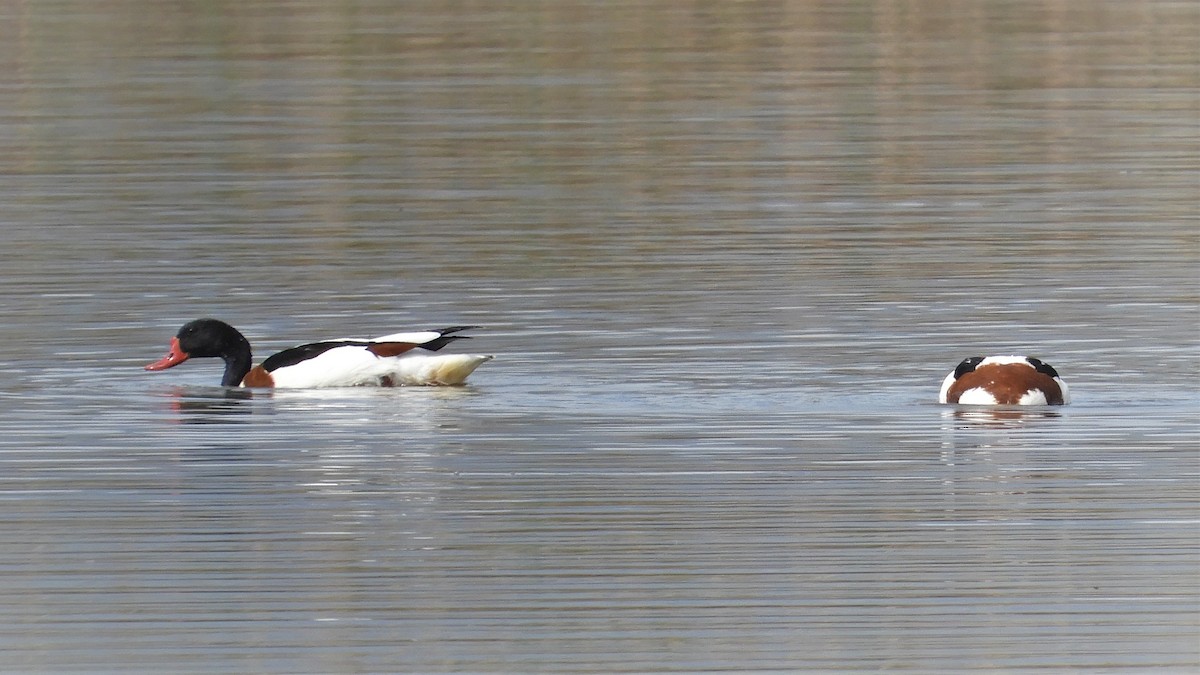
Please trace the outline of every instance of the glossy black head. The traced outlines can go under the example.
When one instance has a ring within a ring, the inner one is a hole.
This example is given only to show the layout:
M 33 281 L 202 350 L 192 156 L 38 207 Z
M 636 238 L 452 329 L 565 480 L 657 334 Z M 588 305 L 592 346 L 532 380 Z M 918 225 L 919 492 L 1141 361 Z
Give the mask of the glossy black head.
M 182 326 L 176 335 L 181 350 L 193 358 L 234 356 L 244 351 L 248 353 L 250 349 L 249 343 L 241 333 L 230 325 L 217 319 L 205 318 L 192 321 Z
M 223 359 L 227 367 L 221 382 L 225 386 L 235 386 L 241 383 L 242 379 L 250 369 L 251 357 L 250 345 L 244 336 L 230 325 L 215 319 L 200 319 L 185 324 L 171 340 L 169 351 L 162 359 L 146 366 L 145 370 L 156 371 L 171 368 L 192 358 L 214 357 Z
M 965 358 L 956 368 L 954 372 L 954 378 L 957 380 L 966 374 L 974 371 L 979 364 L 983 361 L 985 357 L 979 356 Z

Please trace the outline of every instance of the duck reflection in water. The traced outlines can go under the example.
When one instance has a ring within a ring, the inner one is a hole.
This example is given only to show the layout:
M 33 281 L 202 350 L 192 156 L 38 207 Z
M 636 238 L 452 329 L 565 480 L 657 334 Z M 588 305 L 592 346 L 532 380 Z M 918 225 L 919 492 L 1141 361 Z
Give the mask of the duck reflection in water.
M 972 407 L 960 407 L 950 410 L 943 411 L 943 417 L 958 423 L 960 427 L 977 426 L 986 426 L 999 428 L 1008 427 L 1019 427 L 1032 420 L 1062 417 L 1062 413 L 1057 410 L 1043 408 L 970 406 Z
M 208 424 L 247 421 L 238 417 L 247 416 L 252 412 L 252 407 L 247 405 L 255 396 L 255 391 L 247 389 L 204 387 L 186 387 L 180 386 L 167 389 L 163 395 L 167 398 L 170 408 L 179 415 L 178 423 L 187 424 Z

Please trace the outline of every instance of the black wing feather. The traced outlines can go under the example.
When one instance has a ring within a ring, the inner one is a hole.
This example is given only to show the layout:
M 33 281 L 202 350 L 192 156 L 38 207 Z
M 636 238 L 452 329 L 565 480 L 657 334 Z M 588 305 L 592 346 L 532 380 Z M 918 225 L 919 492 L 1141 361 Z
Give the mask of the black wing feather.
M 266 371 L 270 372 L 285 367 L 290 366 L 315 357 L 331 349 L 343 346 L 352 345 L 366 346 L 369 342 L 365 341 L 341 340 L 343 341 L 331 341 L 305 344 L 287 349 L 277 353 L 263 361 L 261 365 Z
M 463 325 L 465 326 L 455 326 L 441 329 L 437 329 L 433 332 L 439 332 L 441 336 L 420 345 L 421 348 L 430 351 L 438 351 L 447 344 L 458 339 L 469 339 L 469 336 L 455 335 L 454 334 L 462 331 L 479 328 L 479 326 Z
M 268 372 L 296 364 L 315 357 L 333 348 L 350 345 L 367 346 L 372 342 L 365 340 L 338 340 L 305 344 L 283 350 L 264 360 L 261 366 Z M 442 335 L 419 346 L 424 350 L 437 351 L 450 342 L 459 339 L 467 339 L 469 336 L 453 335 L 463 331 L 478 328 L 478 326 L 463 325 L 434 330 Z

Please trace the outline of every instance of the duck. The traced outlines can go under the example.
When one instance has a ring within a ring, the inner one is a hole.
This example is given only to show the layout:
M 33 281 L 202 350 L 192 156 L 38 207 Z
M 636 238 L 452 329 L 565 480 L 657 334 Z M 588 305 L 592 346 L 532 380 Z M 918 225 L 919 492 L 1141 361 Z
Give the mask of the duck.
M 236 328 L 219 319 L 203 318 L 185 323 L 170 341 L 169 351 L 164 357 L 143 367 L 148 371 L 159 371 L 174 367 L 192 358 L 221 358 L 226 365 L 220 385 L 227 387 L 315 388 L 362 386 L 391 387 L 405 385 L 461 385 L 479 365 L 494 358 L 490 355 L 468 354 L 435 354 L 450 342 L 468 337 L 459 333 L 478 326 L 455 326 L 434 330 L 395 333 L 372 339 L 342 338 L 298 345 L 275 354 L 253 367 L 250 343 Z
M 989 405 L 1064 405 L 1070 402 L 1069 388 L 1055 368 L 1037 358 L 1015 355 L 1011 356 L 968 357 L 943 379 L 939 395 L 939 403 L 946 404 Z

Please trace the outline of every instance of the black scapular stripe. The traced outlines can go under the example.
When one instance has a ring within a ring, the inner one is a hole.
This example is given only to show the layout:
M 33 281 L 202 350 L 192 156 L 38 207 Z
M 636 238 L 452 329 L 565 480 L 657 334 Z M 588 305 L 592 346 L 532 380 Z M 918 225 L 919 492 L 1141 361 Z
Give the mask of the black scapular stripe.
M 308 360 L 334 348 L 351 345 L 364 346 L 370 343 L 366 341 L 334 341 L 311 343 L 290 348 L 277 353 L 268 358 L 261 364 L 262 368 L 269 372 Z
M 1026 357 L 1026 361 L 1030 363 L 1034 367 L 1036 371 L 1057 379 L 1059 376 L 1058 372 L 1053 367 L 1037 358 L 1031 357 Z
M 365 347 L 373 343 L 366 340 L 339 340 L 305 344 L 290 348 L 277 353 L 263 361 L 262 368 L 268 372 L 294 365 L 317 356 L 331 349 L 343 346 L 360 346 Z M 476 328 L 479 326 L 454 326 L 433 331 L 442 334 L 438 337 L 418 346 L 429 351 L 438 351 L 447 344 L 458 339 L 467 339 L 469 336 L 453 335 L 459 332 Z
M 954 373 L 954 377 L 956 380 L 968 373 L 973 372 L 976 368 L 984 359 L 984 357 L 978 356 L 964 359 L 956 368 Z

